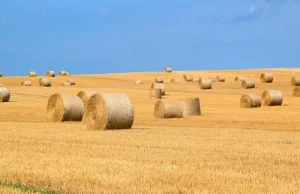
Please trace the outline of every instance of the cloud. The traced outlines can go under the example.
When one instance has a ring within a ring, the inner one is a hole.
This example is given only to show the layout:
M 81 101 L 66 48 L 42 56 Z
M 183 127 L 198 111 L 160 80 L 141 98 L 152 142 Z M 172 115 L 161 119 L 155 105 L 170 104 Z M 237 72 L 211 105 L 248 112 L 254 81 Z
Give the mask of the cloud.
M 269 7 L 268 4 L 255 4 L 250 7 L 248 12 L 245 14 L 234 17 L 234 21 L 237 22 L 250 22 L 258 19 L 261 18 Z

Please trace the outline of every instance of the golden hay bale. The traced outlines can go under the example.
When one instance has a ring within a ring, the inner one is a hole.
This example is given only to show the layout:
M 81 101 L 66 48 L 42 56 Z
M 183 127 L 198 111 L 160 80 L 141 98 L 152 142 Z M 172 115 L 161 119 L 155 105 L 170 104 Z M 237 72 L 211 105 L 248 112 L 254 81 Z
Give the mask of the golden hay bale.
M 170 73 L 172 72 L 172 68 L 168 67 L 166 69 L 165 67 L 165 72 Z
M 296 97 L 300 97 L 300 87 L 294 87 L 293 92 L 293 96 Z
M 136 85 L 140 85 L 143 84 L 143 81 L 141 80 L 137 80 L 135 81 Z
M 262 83 L 272 83 L 273 81 L 273 75 L 270 73 L 263 73 L 262 75 L 261 73 L 260 80 Z
M 293 77 L 291 80 L 291 84 L 294 86 L 300 86 L 300 77 Z
M 71 85 L 75 85 L 76 84 L 75 80 L 69 80 L 71 79 L 67 80 L 67 83 L 68 81 Z
M 31 81 L 22 81 L 21 84 L 23 86 L 31 86 Z
M 240 107 L 243 108 L 247 108 L 260 107 L 261 105 L 261 97 L 257 95 L 254 95 L 250 94 L 248 95 L 242 95 L 240 101 Z
M 47 117 L 48 121 L 54 122 L 71 121 L 81 121 L 83 117 L 84 111 L 84 106 L 82 101 L 79 97 L 75 96 L 60 94 L 56 93 L 49 98 L 47 106 Z
M 160 119 L 169 118 L 182 118 L 183 116 L 183 109 L 182 104 L 180 101 L 176 100 L 158 100 L 155 105 L 154 110 L 154 115 L 155 117 Z
M 201 78 L 199 82 L 200 88 L 203 89 L 211 89 L 212 87 L 212 83 L 211 79 L 207 78 Z
M 10 93 L 8 89 L 4 87 L 0 87 L 0 103 L 3 102 L 8 102 L 10 98 Z
M 236 76 L 238 77 L 235 77 L 234 81 L 237 82 L 241 82 L 245 80 L 245 78 L 240 76 Z
M 255 88 L 255 81 L 253 80 L 244 80 L 241 82 L 241 86 L 246 89 L 253 88 Z
M 100 93 L 92 95 L 85 110 L 85 115 L 88 129 L 98 130 L 117 129 L 129 129 L 132 127 L 134 119 L 134 109 L 132 104 L 130 100 L 127 95 L 123 94 L 116 94 Z
M 40 86 L 47 87 L 51 87 L 51 83 L 49 79 L 45 78 L 40 78 L 39 81 Z
M 199 82 L 200 80 L 200 78 L 195 78 L 194 76 L 193 81 L 194 82 Z
M 69 82 L 62 82 L 62 86 L 71 86 L 71 83 Z
M 149 92 L 149 97 L 152 99 L 161 99 L 162 97 L 162 90 L 160 89 L 150 89 Z
M 158 77 L 156 79 L 155 77 L 155 82 L 158 83 L 163 83 L 164 82 L 162 78 Z
M 151 85 L 151 89 L 161 89 L 162 93 L 162 95 L 165 95 L 165 87 L 163 83 L 154 83 Z
M 281 105 L 283 100 L 283 96 L 281 92 L 282 91 L 276 90 L 266 90 L 268 91 L 264 91 L 261 98 L 262 104 L 262 106 L 279 106 Z
M 186 99 L 182 100 L 183 116 L 184 117 L 190 116 L 194 116 L 201 115 L 200 105 L 200 101 L 199 98 L 192 98 L 190 99 Z
M 82 101 L 84 105 L 84 112 L 85 114 L 86 113 L 86 109 L 87 107 L 88 101 L 92 95 L 96 94 L 98 92 L 87 90 L 83 91 L 80 91 L 77 95 Z M 84 114 L 83 119 L 81 120 L 86 121 L 86 115 Z
M 223 76 L 217 76 L 217 81 L 220 82 L 225 82 L 225 77 Z
M 36 72 L 31 71 L 30 73 L 29 71 L 29 75 L 28 73 L 29 77 L 36 77 Z
M 62 76 L 66 76 L 70 74 L 66 71 L 60 71 L 60 75 Z
M 180 79 L 176 79 L 172 78 L 170 82 L 171 83 L 180 83 Z
M 48 71 L 46 74 L 47 77 L 55 77 L 55 72 L 53 71 Z
M 192 82 L 193 81 L 193 77 L 192 76 L 188 74 L 184 74 L 183 76 L 185 81 L 188 82 Z

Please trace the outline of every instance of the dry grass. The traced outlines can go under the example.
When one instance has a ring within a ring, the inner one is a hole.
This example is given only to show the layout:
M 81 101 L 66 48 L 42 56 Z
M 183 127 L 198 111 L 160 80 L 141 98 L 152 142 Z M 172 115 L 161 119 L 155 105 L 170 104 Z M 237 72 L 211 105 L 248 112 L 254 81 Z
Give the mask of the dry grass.
M 28 81 L 23 81 L 21 82 L 21 86 L 31 86 L 31 81 L 26 80 Z
M 300 69 L 269 69 L 267 70 L 232 71 L 214 71 L 192 72 L 194 76 L 203 77 L 222 75 L 226 76 L 226 82 L 214 82 L 213 90 L 207 91 L 200 90 L 198 85 L 185 83 L 177 84 L 164 83 L 167 90 L 166 99 L 200 98 L 202 116 L 176 119 L 156 119 L 153 114 L 155 100 L 149 98 L 149 88 L 155 77 L 160 76 L 166 79 L 165 72 L 157 73 L 138 73 L 98 75 L 72 76 L 78 83 L 75 87 L 61 87 L 61 83 L 66 77 L 51 78 L 52 88 L 38 87 L 38 78 L 30 78 L 33 87 L 22 87 L 19 83 L 29 77 L 3 77 L 0 81 L 11 91 L 11 100 L 7 103 L 0 103 L 0 176 L 2 182 L 16 183 L 44 190 L 52 190 L 62 193 L 298 193 L 300 189 L 300 138 L 299 117 L 300 99 L 292 96 L 293 88 L 290 84 L 291 78 L 300 74 Z M 45 107 L 50 96 L 55 92 L 75 95 L 82 90 L 93 90 L 97 92 L 124 93 L 128 95 L 134 107 L 135 113 L 134 124 L 131 130 L 97 131 L 87 130 L 85 124 L 80 122 L 47 123 Z M 251 94 L 260 95 L 266 90 L 280 90 L 285 98 L 282 106 L 266 107 L 251 109 L 241 109 L 239 101 L 242 94 Z M 241 88 L 239 84 L 233 83 L 234 75 L 242 75 L 256 82 L 256 88 L 249 91 Z M 260 83 L 260 72 L 272 72 L 276 80 L 273 84 Z M 145 84 L 138 87 L 134 86 L 134 81 L 142 77 Z M 172 72 L 172 77 L 181 77 L 183 72 Z
M 161 99 L 162 97 L 162 90 L 160 89 L 150 89 L 149 92 L 149 98 L 156 99 Z

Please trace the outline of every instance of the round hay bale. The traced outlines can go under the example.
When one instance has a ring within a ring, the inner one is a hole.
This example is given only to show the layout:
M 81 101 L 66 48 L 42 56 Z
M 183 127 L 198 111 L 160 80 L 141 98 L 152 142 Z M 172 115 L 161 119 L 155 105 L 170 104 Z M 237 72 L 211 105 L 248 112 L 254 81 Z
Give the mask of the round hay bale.
M 300 87 L 294 87 L 293 92 L 293 96 L 296 97 L 300 97 Z
M 40 86 L 45 87 L 51 87 L 51 83 L 49 79 L 45 78 L 40 78 L 39 81 Z
M 199 98 L 192 98 L 190 99 L 186 99 L 182 100 L 183 113 L 183 117 L 192 116 L 196 116 L 201 115 L 200 105 L 200 101 Z
M 163 83 L 164 82 L 162 78 L 158 77 L 156 78 L 155 79 L 155 83 Z
M 163 83 L 154 83 L 151 85 L 151 89 L 161 89 L 162 93 L 162 95 L 165 95 L 166 91 L 165 93 L 165 87 Z
M 262 83 L 272 83 L 273 81 L 273 75 L 270 73 L 263 73 L 262 75 L 261 73 L 260 80 Z
M 67 80 L 67 83 L 68 81 L 71 85 L 75 85 L 76 84 L 75 80 L 69 80 L 71 79 Z
M 291 84 L 294 86 L 300 86 L 300 77 L 293 77 L 291 80 Z
M 188 82 L 192 82 L 193 81 L 193 77 L 192 76 L 188 74 L 184 74 L 183 76 L 185 81 Z
M 194 82 L 199 82 L 200 80 L 200 78 L 195 78 L 194 76 L 193 81 Z
M 23 86 L 31 86 L 31 81 L 22 81 L 21 84 Z
M 205 89 L 211 89 L 212 88 L 212 84 L 211 79 L 207 78 L 201 78 L 199 82 L 200 88 L 204 90 Z
M 243 108 L 249 108 L 260 107 L 261 105 L 261 97 L 257 95 L 254 95 L 250 94 L 248 95 L 242 95 L 240 101 L 240 107 Z
M 137 80 L 135 81 L 136 85 L 140 85 L 143 84 L 143 81 L 141 80 Z
M 85 121 L 86 121 L 86 115 L 85 115 L 88 102 L 88 101 L 92 95 L 96 94 L 97 92 L 89 90 L 84 90 L 86 91 L 80 91 L 77 95 L 82 101 L 84 105 L 84 115 L 82 120 Z
M 0 87 L 0 103 L 3 102 L 8 102 L 10 98 L 10 93 L 8 89 L 4 87 Z
M 235 77 L 234 81 L 237 82 L 241 82 L 245 80 L 245 78 L 240 76 L 236 76 L 238 77 Z
M 283 96 L 281 92 L 282 91 L 276 90 L 266 90 L 268 91 L 264 91 L 261 98 L 262 104 L 262 106 L 279 106 L 281 105 L 283 100 Z
M 176 79 L 172 78 L 170 82 L 171 83 L 180 83 L 180 79 Z
M 253 80 L 244 80 L 241 82 L 241 86 L 246 89 L 255 88 L 255 81 Z
M 36 72 L 31 71 L 30 73 L 29 71 L 29 75 L 28 73 L 29 77 L 36 77 Z
M 223 76 L 217 76 L 217 81 L 220 82 L 225 82 L 225 77 Z
M 55 72 L 53 71 L 48 71 L 46 74 L 47 77 L 55 77 Z
M 66 71 L 60 71 L 60 75 L 62 76 L 66 76 L 70 74 Z
M 176 100 L 158 100 L 155 105 L 154 110 L 154 116 L 159 119 L 172 118 L 182 118 L 183 116 L 183 109 L 182 104 L 180 101 Z
M 88 129 L 98 130 L 117 129 L 129 129 L 132 127 L 134 119 L 134 109 L 132 104 L 130 100 L 127 95 L 123 94 L 116 94 L 100 93 L 92 95 L 89 101 L 85 112 L 87 125 Z
M 71 83 L 69 82 L 62 82 L 62 86 L 71 86 Z
M 168 67 L 166 69 L 165 67 L 165 72 L 170 73 L 172 72 L 172 68 Z
M 48 121 L 53 122 L 74 121 L 81 121 L 83 117 L 84 111 L 84 106 L 82 101 L 79 97 L 75 96 L 60 94 L 56 93 L 49 98 L 47 106 L 47 117 Z
M 149 92 L 149 97 L 152 99 L 161 99 L 162 97 L 162 90 L 160 89 L 150 89 Z

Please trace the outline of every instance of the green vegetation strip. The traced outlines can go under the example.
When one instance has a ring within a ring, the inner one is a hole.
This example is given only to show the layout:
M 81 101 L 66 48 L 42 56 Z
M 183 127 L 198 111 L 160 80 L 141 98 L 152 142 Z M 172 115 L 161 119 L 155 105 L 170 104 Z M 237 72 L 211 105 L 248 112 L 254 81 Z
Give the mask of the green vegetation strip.
M 24 186 L 19 183 L 11 184 L 6 183 L 2 182 L 0 182 L 0 187 L 5 187 L 15 189 L 17 189 L 23 192 L 37 193 L 44 194 L 55 194 L 55 192 L 50 190 L 42 190 L 37 188 L 29 187 Z

